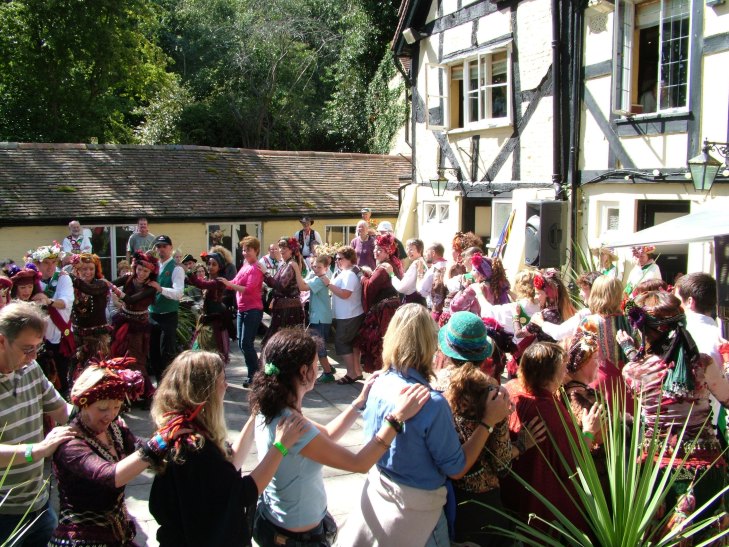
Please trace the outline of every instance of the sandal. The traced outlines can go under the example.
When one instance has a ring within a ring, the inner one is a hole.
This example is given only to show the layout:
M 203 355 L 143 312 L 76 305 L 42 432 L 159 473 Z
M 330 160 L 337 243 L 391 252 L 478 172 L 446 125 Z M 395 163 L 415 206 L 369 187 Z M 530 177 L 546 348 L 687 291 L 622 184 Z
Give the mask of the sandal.
M 352 378 L 347 375 L 346 375 L 341 378 L 335 381 L 337 382 L 334 382 L 338 385 L 349 385 L 354 383 L 358 380 Z

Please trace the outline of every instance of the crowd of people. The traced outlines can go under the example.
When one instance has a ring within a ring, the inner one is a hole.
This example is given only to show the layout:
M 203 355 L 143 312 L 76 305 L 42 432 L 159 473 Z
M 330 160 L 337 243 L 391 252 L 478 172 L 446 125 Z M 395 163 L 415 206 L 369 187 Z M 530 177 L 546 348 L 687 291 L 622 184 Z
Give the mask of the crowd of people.
M 310 217 L 301 217 L 302 230 L 271 245 L 263 257 L 259 240 L 248 235 L 239 242 L 242 264 L 237 272 L 228 249 L 214 244 L 200 259 L 177 254 L 168 235 L 150 235 L 146 218 L 140 220 L 116 279 L 108 280 L 79 222 L 71 221 L 67 239 L 29 252 L 23 265 L 6 264 L 0 278 L 0 410 L 5 418 L 0 455 L 5 500 L 0 507 L 0 540 L 22 532 L 18 545 L 134 545 L 136 528 L 125 507 L 124 486 L 149 467 L 156 473 L 149 500 L 161 545 L 246 545 L 253 537 L 260 546 L 479 545 L 512 545 L 493 530 L 513 528 L 509 514 L 549 533 L 554 509 L 571 516 L 575 527 L 591 534 L 571 479 L 576 467 L 570 446 L 585 442 L 601 472 L 606 473 L 603 433 L 606 410 L 633 415 L 633 396 L 641 397 L 641 415 L 629 418 L 645 425 L 646 439 L 663 438 L 680 458 L 662 458 L 658 466 L 674 474 L 671 492 L 656 515 L 656 526 L 679 529 L 686 517 L 688 491 L 704 517 L 722 512 L 727 424 L 729 347 L 716 323 L 716 281 L 707 274 L 690 272 L 670 287 L 662 280 L 650 246 L 633 247 L 635 266 L 623 285 L 611 249 L 596 249 L 600 270 L 581 274 L 569 287 L 558 270 L 526 268 L 515 273 L 513 287 L 499 258 L 488 254 L 482 240 L 473 233 L 456 233 L 448 259 L 443 244 L 424 245 L 418 238 L 399 243 L 389 222 L 373 223 L 365 208 L 354 239 L 347 245 L 326 246 Z M 246 363 L 251 416 L 231 445 L 227 439 L 223 400 L 232 339 L 236 341 Z M 341 531 L 328 512 L 322 466 L 368 474 L 355 508 Z M 341 414 L 325 425 L 302 415 L 302 399 L 317 383 L 360 384 L 359 395 Z M 120 415 L 129 403 L 149 408 L 156 430 L 149 440 L 135 438 Z M 177 322 L 181 301 L 186 294 L 200 300 L 200 317 L 181 349 Z M 42 476 L 44 458 L 52 458 L 60 499 L 59 515 L 51 509 Z M 356 454 L 339 443 L 360 415 L 364 422 L 365 444 Z M 255 442 L 260 464 L 245 477 L 239 468 Z M 327 350 L 329 341 L 345 370 L 338 379 Z M 270 326 L 260 333 L 264 312 L 271 315 Z

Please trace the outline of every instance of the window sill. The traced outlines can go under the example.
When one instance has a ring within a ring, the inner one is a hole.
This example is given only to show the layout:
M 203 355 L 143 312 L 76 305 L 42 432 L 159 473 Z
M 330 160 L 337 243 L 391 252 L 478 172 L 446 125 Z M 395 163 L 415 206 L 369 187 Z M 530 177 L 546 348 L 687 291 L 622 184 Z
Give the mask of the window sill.
M 667 111 L 655 113 L 636 114 L 635 116 L 620 118 L 614 121 L 619 136 L 624 136 L 626 137 L 635 136 L 658 135 L 676 133 L 684 133 L 688 131 L 688 121 L 694 118 L 692 113 L 686 109 Z
M 451 129 L 446 131 L 446 135 L 462 135 L 472 133 L 487 131 L 495 129 L 511 128 L 512 126 L 511 121 L 507 119 L 496 121 L 486 122 L 470 125 L 468 127 Z

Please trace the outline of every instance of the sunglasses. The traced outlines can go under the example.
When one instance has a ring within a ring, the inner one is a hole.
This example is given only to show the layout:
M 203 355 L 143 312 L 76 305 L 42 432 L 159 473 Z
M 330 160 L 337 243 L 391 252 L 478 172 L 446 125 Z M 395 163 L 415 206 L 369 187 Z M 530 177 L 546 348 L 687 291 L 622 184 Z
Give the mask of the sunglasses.
M 344 257 L 340 256 L 336 256 L 335 259 L 336 260 L 338 261 L 344 259 Z

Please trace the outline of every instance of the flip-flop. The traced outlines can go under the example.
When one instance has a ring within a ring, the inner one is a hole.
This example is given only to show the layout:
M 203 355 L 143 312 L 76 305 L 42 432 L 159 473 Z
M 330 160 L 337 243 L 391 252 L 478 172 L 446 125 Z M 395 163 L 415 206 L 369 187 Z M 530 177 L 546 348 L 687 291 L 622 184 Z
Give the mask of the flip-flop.
M 354 383 L 358 380 L 352 378 L 347 375 L 346 375 L 335 381 L 336 385 L 349 385 Z
M 363 375 L 359 375 L 358 377 L 354 378 L 353 382 L 360 381 L 360 380 L 364 380 L 364 379 Z

